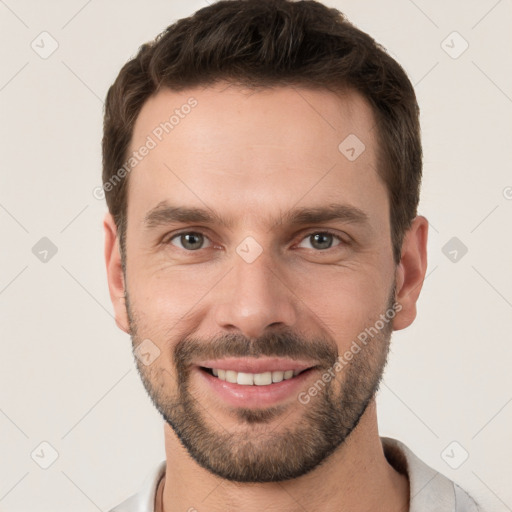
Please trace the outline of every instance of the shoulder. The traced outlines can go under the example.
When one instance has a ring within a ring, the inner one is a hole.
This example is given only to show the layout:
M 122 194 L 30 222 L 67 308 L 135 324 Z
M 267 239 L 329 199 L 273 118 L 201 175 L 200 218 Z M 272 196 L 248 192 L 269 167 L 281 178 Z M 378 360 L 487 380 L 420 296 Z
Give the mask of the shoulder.
M 386 437 L 381 437 L 384 453 L 388 462 L 399 472 L 408 476 L 410 491 L 410 507 L 409 512 L 424 512 L 432 510 L 439 512 L 484 512 L 467 492 L 454 482 L 424 462 L 407 446 L 398 440 Z
M 138 492 L 134 494 L 112 509 L 108 512 L 154 512 L 154 507 L 156 491 L 158 484 L 165 474 L 166 462 L 165 460 L 159 463 L 148 473 Z
M 455 499 L 455 512 L 485 512 L 475 501 L 467 492 L 458 485 L 454 483 Z

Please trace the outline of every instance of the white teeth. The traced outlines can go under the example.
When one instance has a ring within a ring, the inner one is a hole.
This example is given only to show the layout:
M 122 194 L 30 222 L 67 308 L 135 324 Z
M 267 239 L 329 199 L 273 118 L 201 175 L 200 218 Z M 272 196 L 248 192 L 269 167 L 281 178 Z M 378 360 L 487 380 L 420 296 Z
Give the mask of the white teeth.
M 284 378 L 284 372 L 282 371 L 273 371 L 272 374 L 272 380 L 274 383 L 281 382 Z
M 228 382 L 233 383 L 237 383 L 237 372 L 230 370 L 226 370 L 225 379 Z
M 277 383 L 291 378 L 299 374 L 301 370 L 274 371 L 270 372 L 270 371 L 255 374 L 244 372 L 238 372 L 231 370 L 216 369 L 212 368 L 212 374 L 222 380 L 232 383 L 236 383 L 240 385 L 256 385 L 260 386 L 265 385 L 269 385 L 273 383 Z
M 236 383 L 243 385 L 253 385 L 254 383 L 254 378 L 253 380 L 254 375 L 249 373 L 238 372 Z
M 272 372 L 263 372 L 265 373 L 254 374 L 254 384 L 257 385 L 268 385 L 272 383 Z

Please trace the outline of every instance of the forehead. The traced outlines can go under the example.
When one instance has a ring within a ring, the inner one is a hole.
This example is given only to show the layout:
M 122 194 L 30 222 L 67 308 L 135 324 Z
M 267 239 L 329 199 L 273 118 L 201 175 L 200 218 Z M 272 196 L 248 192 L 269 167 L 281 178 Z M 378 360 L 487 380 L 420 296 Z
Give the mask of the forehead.
M 146 101 L 136 121 L 128 155 L 139 154 L 129 175 L 128 210 L 140 218 L 162 201 L 223 210 L 226 214 L 235 213 L 258 216 L 270 221 L 273 211 L 280 214 L 298 203 L 314 207 L 328 203 L 351 204 L 362 209 L 379 211 L 387 207 L 387 194 L 376 170 L 376 137 L 373 114 L 367 102 L 355 91 L 335 93 L 289 86 L 252 90 L 221 83 L 209 87 L 193 88 L 178 92 L 163 89 Z

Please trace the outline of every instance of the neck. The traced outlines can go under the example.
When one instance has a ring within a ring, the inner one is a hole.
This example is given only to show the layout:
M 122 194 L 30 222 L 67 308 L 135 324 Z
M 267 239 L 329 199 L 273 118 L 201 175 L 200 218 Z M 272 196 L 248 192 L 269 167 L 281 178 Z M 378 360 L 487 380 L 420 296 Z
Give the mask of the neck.
M 357 426 L 344 443 L 319 466 L 309 473 L 298 478 L 282 482 L 248 484 L 227 481 L 212 474 L 197 464 L 188 454 L 168 425 L 164 423 L 164 431 L 167 463 L 165 475 L 157 492 L 156 512 L 198 511 L 219 512 L 228 509 L 250 512 L 264 510 L 269 511 L 294 512 L 306 510 L 366 512 L 377 510 L 384 512 L 407 512 L 409 508 L 409 483 L 407 477 L 399 473 L 387 462 L 378 433 L 376 407 L 372 400 Z

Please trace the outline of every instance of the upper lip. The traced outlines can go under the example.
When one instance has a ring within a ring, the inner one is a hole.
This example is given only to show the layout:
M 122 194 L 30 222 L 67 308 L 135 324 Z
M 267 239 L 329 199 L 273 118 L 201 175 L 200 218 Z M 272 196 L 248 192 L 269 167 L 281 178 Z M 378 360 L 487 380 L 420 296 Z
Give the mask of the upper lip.
M 262 373 L 270 371 L 283 371 L 294 370 L 303 371 L 316 365 L 310 362 L 289 359 L 277 358 L 234 358 L 232 357 L 213 360 L 206 360 L 196 364 L 201 367 L 220 369 L 248 373 Z

